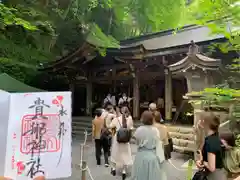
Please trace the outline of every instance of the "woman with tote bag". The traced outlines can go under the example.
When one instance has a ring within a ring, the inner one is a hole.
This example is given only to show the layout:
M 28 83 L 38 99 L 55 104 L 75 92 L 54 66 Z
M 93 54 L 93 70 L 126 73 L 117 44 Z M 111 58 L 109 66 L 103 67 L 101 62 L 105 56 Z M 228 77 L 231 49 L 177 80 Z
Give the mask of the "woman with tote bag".
M 163 171 L 163 163 L 165 159 L 164 157 L 164 153 L 162 141 L 160 139 L 159 132 L 156 127 L 153 126 L 153 113 L 149 111 L 145 111 L 142 115 L 142 116 L 141 120 L 144 125 L 138 128 L 137 129 L 134 135 L 134 137 L 138 146 L 138 150 L 136 154 L 133 166 L 132 173 L 132 180 L 164 180 L 166 177 L 164 172 Z

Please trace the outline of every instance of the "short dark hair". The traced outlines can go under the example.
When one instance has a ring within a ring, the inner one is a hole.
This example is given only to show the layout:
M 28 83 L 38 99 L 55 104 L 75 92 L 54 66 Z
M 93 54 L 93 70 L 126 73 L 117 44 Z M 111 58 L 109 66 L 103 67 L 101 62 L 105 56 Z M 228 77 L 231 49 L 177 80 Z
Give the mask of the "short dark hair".
M 152 112 L 150 111 L 144 111 L 141 116 L 141 120 L 144 125 L 152 125 L 153 123 L 153 119 L 154 117 Z
M 99 108 L 95 110 L 95 114 L 98 118 L 99 117 L 102 115 L 103 111 L 104 110 Z

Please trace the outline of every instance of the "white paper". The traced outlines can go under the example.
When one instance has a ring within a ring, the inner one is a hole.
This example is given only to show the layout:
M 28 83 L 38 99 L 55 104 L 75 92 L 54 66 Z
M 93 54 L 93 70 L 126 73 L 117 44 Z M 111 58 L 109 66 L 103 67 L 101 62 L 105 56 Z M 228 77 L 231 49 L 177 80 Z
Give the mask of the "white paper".
M 1 144 L 0 151 L 0 176 L 4 174 L 5 168 L 5 157 L 6 153 L 7 137 L 8 124 L 9 118 L 9 107 L 10 97 L 10 93 L 0 90 L 0 124 L 1 122 L 0 129 L 0 146 Z
M 37 176 L 44 174 L 47 179 L 51 179 L 67 177 L 71 176 L 71 92 L 42 92 L 40 93 L 17 93 L 11 94 L 10 103 L 10 115 L 8 125 L 7 150 L 5 161 L 5 177 L 9 177 L 15 180 L 25 180 L 32 179 Z M 37 164 L 41 164 L 40 165 L 38 169 Z M 40 163 L 36 162 L 40 159 Z M 33 167 L 33 171 L 31 171 L 31 167 Z

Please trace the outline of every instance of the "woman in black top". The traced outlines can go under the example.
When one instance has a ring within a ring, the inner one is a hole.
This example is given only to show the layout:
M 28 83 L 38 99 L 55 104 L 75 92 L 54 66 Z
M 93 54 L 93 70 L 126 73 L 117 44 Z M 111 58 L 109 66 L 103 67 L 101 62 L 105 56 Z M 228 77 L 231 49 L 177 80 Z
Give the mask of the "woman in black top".
M 196 162 L 196 165 L 200 168 L 205 168 L 208 173 L 208 180 L 226 180 L 227 178 L 225 172 L 223 168 L 223 154 L 222 150 L 221 141 L 218 134 L 218 130 L 220 123 L 220 119 L 211 112 L 204 112 L 201 117 L 200 123 L 200 127 L 204 128 L 204 129 L 206 136 L 203 148 L 201 152 L 199 152 L 201 156 L 200 160 Z

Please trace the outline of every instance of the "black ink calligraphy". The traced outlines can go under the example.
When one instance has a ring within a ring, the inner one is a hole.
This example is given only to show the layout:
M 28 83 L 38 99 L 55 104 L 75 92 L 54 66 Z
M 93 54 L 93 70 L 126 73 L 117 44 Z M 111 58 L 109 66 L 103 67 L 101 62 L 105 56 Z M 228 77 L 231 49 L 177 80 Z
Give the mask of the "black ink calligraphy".
M 43 136 L 46 132 L 46 124 L 42 122 L 41 123 L 33 122 L 31 124 L 31 129 L 30 129 L 22 134 L 22 136 L 31 135 L 33 139 L 30 143 L 27 144 L 27 146 L 30 146 L 30 149 L 28 153 L 31 153 L 31 156 L 32 158 L 35 152 L 39 152 L 40 154 L 41 150 L 42 150 L 46 148 L 46 141 L 42 138 Z
M 25 164 L 28 166 L 29 166 L 29 171 L 28 169 L 27 176 L 30 176 L 28 177 L 32 178 L 38 174 L 41 173 L 43 175 L 45 174 L 43 170 L 42 170 L 39 168 L 43 165 L 40 163 L 40 156 L 38 156 L 36 160 L 32 159 Z
M 62 116 L 67 115 L 66 109 L 65 111 L 63 105 L 61 105 L 61 107 L 59 111 L 59 115 Z
M 22 134 L 22 136 L 30 135 L 34 135 L 35 137 L 35 139 L 39 139 L 41 135 L 42 137 L 46 132 L 46 123 L 40 122 L 41 123 L 33 122 L 31 124 L 31 129 L 30 129 Z
M 63 138 L 67 130 L 66 128 L 65 130 L 65 124 L 63 120 L 61 120 L 61 116 L 62 117 L 67 115 L 67 110 L 65 110 L 63 105 L 62 104 L 63 97 L 61 96 L 57 96 L 57 99 L 54 99 L 58 102 L 57 105 L 60 106 L 59 114 L 58 114 L 60 121 L 58 134 L 59 140 L 61 140 L 62 147 L 61 150 L 60 156 L 58 161 L 57 166 L 60 164 L 63 151 Z
M 35 114 L 32 119 L 31 126 L 31 128 L 27 131 L 22 134 L 22 136 L 29 135 L 32 137 L 32 141 L 26 145 L 31 147 L 28 153 L 31 153 L 31 158 L 26 164 L 29 168 L 28 173 L 27 171 L 27 176 L 31 176 L 29 177 L 32 178 L 39 173 L 44 174 L 44 171 L 40 169 L 42 165 L 40 161 L 40 156 L 41 150 L 46 148 L 46 142 L 47 141 L 43 140 L 43 135 L 47 132 L 46 123 L 44 123 L 40 120 L 45 119 L 43 120 L 49 119 L 44 115 L 43 111 L 44 107 L 50 108 L 50 106 L 45 104 L 43 99 L 42 101 L 38 96 L 37 100 L 34 101 L 34 105 L 33 105 L 28 108 L 35 108 Z M 35 153 L 38 155 L 34 156 L 34 154 Z
M 28 108 L 32 109 L 30 108 L 35 108 L 35 116 L 31 119 L 36 119 L 40 118 L 47 119 L 47 117 L 43 116 L 43 107 L 51 108 L 50 107 L 50 106 L 45 104 L 43 99 L 42 101 L 41 98 L 38 97 L 37 100 L 34 101 L 34 105 L 33 105 Z
M 58 134 L 59 139 L 63 136 L 64 136 L 67 130 L 65 128 L 64 122 L 60 122 Z

